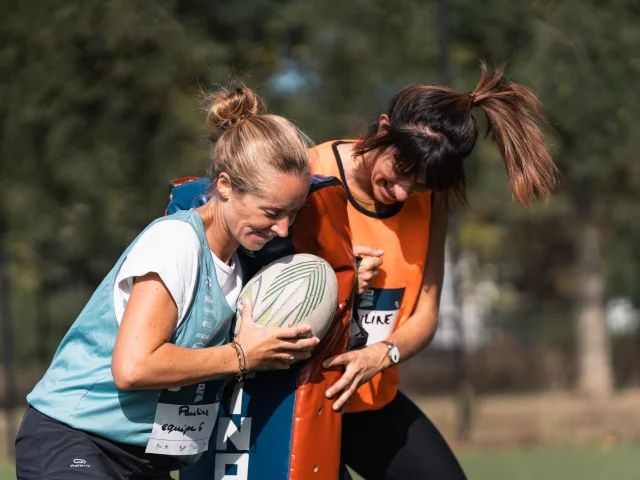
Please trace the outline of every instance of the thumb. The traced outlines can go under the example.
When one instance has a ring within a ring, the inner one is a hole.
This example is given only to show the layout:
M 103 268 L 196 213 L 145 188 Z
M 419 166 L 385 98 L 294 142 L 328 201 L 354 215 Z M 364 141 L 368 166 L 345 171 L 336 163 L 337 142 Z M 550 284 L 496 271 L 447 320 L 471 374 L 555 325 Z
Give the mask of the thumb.
M 373 256 L 377 257 L 383 255 L 384 251 L 383 250 L 368 246 L 354 245 L 353 247 L 353 251 L 356 256 L 366 255 L 367 256 Z
M 252 310 L 253 306 L 251 300 L 247 299 L 242 299 L 242 312 L 240 326 L 242 330 L 245 325 L 250 323 L 253 321 L 252 316 Z

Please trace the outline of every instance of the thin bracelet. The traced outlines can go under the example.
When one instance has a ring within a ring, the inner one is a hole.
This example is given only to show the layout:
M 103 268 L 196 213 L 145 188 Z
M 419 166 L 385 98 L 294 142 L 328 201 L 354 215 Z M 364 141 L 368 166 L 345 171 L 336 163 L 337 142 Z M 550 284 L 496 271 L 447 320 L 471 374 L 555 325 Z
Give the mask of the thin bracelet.
M 234 349 L 236 352 L 238 359 L 238 368 L 239 372 L 235 375 L 238 380 L 238 382 L 242 382 L 247 371 L 245 367 L 243 367 L 243 356 L 240 349 L 238 344 L 234 341 L 233 342 L 232 340 L 231 345 Z
M 248 357 L 245 350 L 242 345 L 234 341 L 235 342 L 242 352 L 244 359 L 244 363 L 245 375 L 249 370 L 249 364 Z
M 234 342 L 232 341 L 230 344 L 234 350 L 238 358 L 238 367 L 239 373 L 235 375 L 238 377 L 240 376 L 242 371 L 241 362 L 241 354 Z
M 233 340 L 231 343 L 236 351 L 238 358 L 239 368 L 239 372 L 237 376 L 239 382 L 243 381 L 244 377 L 248 371 L 246 360 L 246 355 L 244 354 L 244 350 L 240 344 Z

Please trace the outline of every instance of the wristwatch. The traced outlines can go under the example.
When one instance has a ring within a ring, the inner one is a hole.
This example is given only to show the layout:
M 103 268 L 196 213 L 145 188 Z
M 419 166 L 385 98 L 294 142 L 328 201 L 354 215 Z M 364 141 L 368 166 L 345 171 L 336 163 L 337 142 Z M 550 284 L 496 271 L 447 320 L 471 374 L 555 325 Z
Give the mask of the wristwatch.
M 381 341 L 381 343 L 385 344 L 389 348 L 388 355 L 389 358 L 393 366 L 394 365 L 400 362 L 400 353 L 398 347 L 394 344 L 390 342 L 386 341 Z

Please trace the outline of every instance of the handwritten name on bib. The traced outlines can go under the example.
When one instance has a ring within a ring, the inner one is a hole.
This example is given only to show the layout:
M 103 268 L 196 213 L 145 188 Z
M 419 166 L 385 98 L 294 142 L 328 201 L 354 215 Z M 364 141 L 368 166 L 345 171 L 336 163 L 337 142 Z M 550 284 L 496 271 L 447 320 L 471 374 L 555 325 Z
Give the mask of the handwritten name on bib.
M 394 330 L 398 319 L 405 288 L 388 289 L 374 288 L 368 289 L 359 296 L 356 308 L 361 323 L 368 334 L 367 346 L 379 342 L 388 338 Z
M 145 452 L 166 455 L 195 455 L 208 450 L 209 441 L 216 422 L 219 406 L 219 398 L 218 385 L 203 383 L 192 386 L 175 389 L 169 389 L 161 392 L 156 411 L 153 428 Z M 207 392 L 207 386 L 211 392 Z

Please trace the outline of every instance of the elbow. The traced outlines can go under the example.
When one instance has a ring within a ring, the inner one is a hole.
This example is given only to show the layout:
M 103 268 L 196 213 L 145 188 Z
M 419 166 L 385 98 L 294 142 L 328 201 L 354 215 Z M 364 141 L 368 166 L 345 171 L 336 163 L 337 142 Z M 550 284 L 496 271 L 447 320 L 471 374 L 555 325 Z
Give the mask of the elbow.
M 425 333 L 425 336 L 422 349 L 428 347 L 432 342 L 435 337 L 437 330 L 439 322 L 439 316 L 437 312 L 435 316 L 430 323 Z
M 142 389 L 142 376 L 139 367 L 132 362 L 126 362 L 128 363 L 118 365 L 112 364 L 112 368 L 111 368 L 114 381 L 117 388 L 122 391 L 130 391 Z
M 430 315 L 425 318 L 425 321 L 421 322 L 420 330 L 415 331 L 415 336 L 419 350 L 420 351 L 428 347 L 432 342 L 435 336 L 437 330 L 438 324 L 438 316 L 437 311 L 435 315 Z
M 426 349 L 432 342 L 435 336 L 435 329 L 430 333 L 429 333 L 423 341 L 421 345 L 421 350 Z

